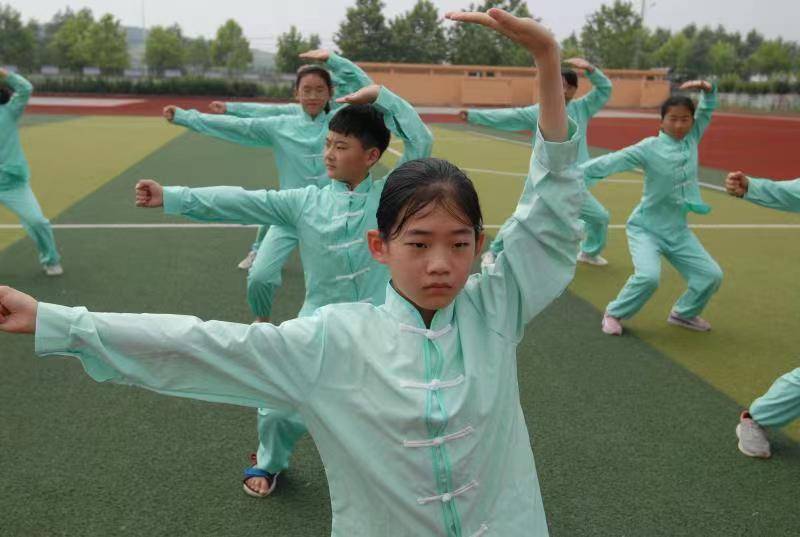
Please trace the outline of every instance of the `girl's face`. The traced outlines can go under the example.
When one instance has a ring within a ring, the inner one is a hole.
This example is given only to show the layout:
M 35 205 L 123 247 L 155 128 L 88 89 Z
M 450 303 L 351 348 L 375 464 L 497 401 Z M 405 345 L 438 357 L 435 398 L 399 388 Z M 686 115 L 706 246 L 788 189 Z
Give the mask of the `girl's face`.
M 691 130 L 695 121 L 691 111 L 685 106 L 670 106 L 661 122 L 661 130 L 677 140 L 682 140 Z
M 295 97 L 301 105 L 306 113 L 313 117 L 319 115 L 324 109 L 331 97 L 331 92 L 325 80 L 319 74 L 311 73 L 304 76 L 301 80 L 295 91 Z
M 485 236 L 481 233 L 476 240 L 474 229 L 456 218 L 442 206 L 436 205 L 429 208 L 425 208 L 407 221 L 403 229 L 393 238 L 384 240 L 376 229 L 368 232 L 368 241 L 371 253 L 375 259 L 389 267 L 395 289 L 418 308 L 428 324 L 436 311 L 450 304 L 466 283 L 473 262 L 482 249 Z

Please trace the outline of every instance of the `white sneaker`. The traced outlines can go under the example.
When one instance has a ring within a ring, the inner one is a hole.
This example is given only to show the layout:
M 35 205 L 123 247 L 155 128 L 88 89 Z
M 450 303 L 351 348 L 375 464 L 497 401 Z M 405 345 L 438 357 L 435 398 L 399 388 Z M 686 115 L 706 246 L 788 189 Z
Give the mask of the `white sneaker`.
M 496 261 L 496 257 L 493 252 L 487 251 L 482 255 L 481 260 L 481 268 L 487 267 L 491 265 L 494 265 Z
M 44 271 L 46 275 L 51 277 L 63 275 L 64 271 L 60 263 L 55 265 L 44 266 Z
M 249 270 L 252 266 L 257 255 L 257 251 L 251 250 L 243 260 L 238 264 L 238 268 L 244 270 Z
M 711 326 L 709 322 L 698 316 L 688 319 L 680 316 L 673 311 L 670 314 L 667 320 L 668 323 L 695 331 L 706 332 L 711 330 Z
M 578 254 L 577 261 L 579 262 L 595 266 L 604 266 L 608 265 L 608 261 L 601 256 L 591 256 L 582 251 Z
M 603 319 L 601 324 L 602 330 L 605 334 L 610 335 L 621 336 L 623 332 L 623 328 L 619 319 L 608 314 L 609 313 L 604 313 Z
M 764 429 L 754 421 L 746 410 L 740 417 L 740 422 L 736 428 L 736 434 L 739 439 L 738 448 L 742 453 L 750 457 L 767 458 L 771 458 L 771 451 L 769 442 Z

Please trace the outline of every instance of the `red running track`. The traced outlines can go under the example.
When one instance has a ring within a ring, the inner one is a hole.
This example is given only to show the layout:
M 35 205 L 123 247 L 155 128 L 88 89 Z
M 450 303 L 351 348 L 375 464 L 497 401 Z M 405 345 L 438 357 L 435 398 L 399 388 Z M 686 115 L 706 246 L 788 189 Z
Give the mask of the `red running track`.
M 750 175 L 780 179 L 790 179 L 800 176 L 800 117 L 782 117 L 717 113 L 714 118 L 700 146 L 700 165 L 727 171 L 741 170 Z M 118 98 L 138 99 L 142 102 L 113 107 L 63 106 L 43 106 L 31 105 L 28 110 L 32 113 L 106 115 L 160 115 L 163 107 L 172 104 L 185 108 L 195 108 L 204 112 L 214 97 L 159 96 L 112 96 Z M 614 150 L 631 145 L 648 136 L 656 135 L 658 131 L 658 120 L 638 118 L 612 118 L 598 117 L 590 123 L 588 137 L 590 146 Z M 457 116 L 442 114 L 425 114 L 422 119 L 430 123 L 447 123 L 460 122 Z M 83 94 L 72 96 L 99 98 L 106 96 L 92 96 Z M 244 101 L 257 101 L 257 99 L 236 99 Z M 71 96 L 60 94 L 53 97 L 66 97 Z

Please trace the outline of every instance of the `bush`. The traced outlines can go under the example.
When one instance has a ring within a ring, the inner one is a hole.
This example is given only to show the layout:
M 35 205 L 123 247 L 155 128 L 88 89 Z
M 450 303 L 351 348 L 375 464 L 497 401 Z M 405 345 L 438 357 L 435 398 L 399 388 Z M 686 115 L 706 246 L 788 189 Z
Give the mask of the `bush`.
M 184 77 L 167 79 L 151 78 L 136 79 L 103 77 L 69 77 L 57 78 L 32 76 L 31 81 L 39 92 L 62 93 L 98 93 L 121 94 L 160 95 L 197 95 L 247 97 L 292 98 L 292 86 L 287 84 L 277 84 L 267 85 L 255 82 L 221 79 L 212 79 L 197 77 Z
M 720 78 L 718 84 L 720 92 L 729 93 L 736 93 L 753 95 L 768 94 L 781 94 L 800 93 L 800 81 L 793 82 L 783 78 L 775 78 L 765 81 L 745 81 L 735 74 L 730 74 Z

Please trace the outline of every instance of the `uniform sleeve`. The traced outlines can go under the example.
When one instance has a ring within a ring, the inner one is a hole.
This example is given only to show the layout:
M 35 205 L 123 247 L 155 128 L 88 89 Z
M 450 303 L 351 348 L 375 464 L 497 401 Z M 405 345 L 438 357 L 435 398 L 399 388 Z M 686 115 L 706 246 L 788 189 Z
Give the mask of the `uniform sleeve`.
M 410 104 L 383 86 L 374 104 L 376 108 L 383 113 L 386 126 L 394 135 L 403 140 L 404 144 L 404 151 L 397 164 L 398 166 L 405 162 L 416 159 L 430 157 L 433 144 L 433 136 L 416 111 Z
M 800 212 L 800 178 L 789 181 L 776 181 L 768 179 L 749 178 L 749 182 L 748 191 L 743 198 L 758 205 L 774 209 L 793 212 Z
M 538 131 L 530 168 L 517 209 L 503 227 L 504 249 L 498 256 L 494 265 L 484 268 L 482 273 L 471 278 L 465 288 L 472 302 L 483 315 L 489 328 L 509 338 L 521 339 L 526 324 L 564 291 L 574 275 L 577 254 L 582 231 L 578 218 L 586 187 L 576 166 L 580 139 L 575 122 L 570 121 L 570 140 L 563 143 L 546 142 Z
M 22 115 L 29 101 L 33 91 L 33 87 L 31 83 L 21 76 L 15 73 L 8 73 L 6 80 L 7 85 L 12 89 L 14 93 L 9 101 L 5 106 L 15 120 L 18 120 Z
M 174 124 L 186 127 L 196 132 L 235 143 L 242 145 L 258 147 L 270 146 L 274 144 L 273 135 L 275 128 L 275 121 L 279 117 L 265 118 L 242 118 L 226 115 L 200 113 L 195 110 L 188 110 L 177 109 L 173 120 Z
M 177 187 L 164 187 L 164 214 L 180 215 L 204 222 L 221 222 L 248 225 L 275 225 L 296 226 L 304 207 L 315 188 L 311 186 L 302 189 L 249 191 L 240 187 L 223 186 L 199 188 Z
M 235 102 L 226 103 L 226 115 L 242 118 L 265 118 L 286 115 L 300 115 L 302 112 L 302 107 L 296 103 L 283 104 L 269 103 Z
M 471 109 L 467 111 L 467 121 L 471 124 L 479 125 L 493 128 L 505 131 L 517 131 L 528 130 L 535 131 L 538 125 L 539 107 L 537 104 L 529 107 L 515 108 L 487 109 Z
M 587 77 L 593 86 L 592 90 L 584 96 L 576 101 L 584 110 L 586 117 L 592 117 L 600 111 L 610 98 L 612 91 L 613 85 L 610 79 L 599 69 L 595 68 L 593 72 L 587 73 Z
M 692 131 L 694 138 L 699 142 L 711 121 L 712 115 L 718 104 L 717 95 L 717 85 L 713 82 L 711 91 L 707 93 L 702 91 L 694 119 L 695 119 Z
M 644 152 L 645 154 L 645 140 L 637 144 L 593 159 L 586 162 L 579 167 L 583 174 L 587 185 L 592 186 L 601 180 L 613 174 L 631 170 L 645 166 Z
M 96 381 L 138 386 L 167 395 L 254 407 L 293 409 L 304 404 L 317 378 L 322 365 L 324 328 L 321 317 L 315 316 L 290 321 L 278 326 L 262 323 L 248 325 L 215 321 L 204 322 L 194 317 L 174 315 L 92 313 L 83 308 L 75 308 L 39 303 L 34 349 L 39 356 L 62 355 L 79 358 L 87 374 Z
M 335 99 L 355 92 L 362 88 L 373 84 L 372 79 L 359 67 L 354 63 L 346 58 L 335 53 L 331 52 L 327 61 L 326 65 L 331 74 L 334 85 L 334 99 L 332 99 L 332 107 L 337 108 L 341 106 L 340 104 L 335 102 Z

